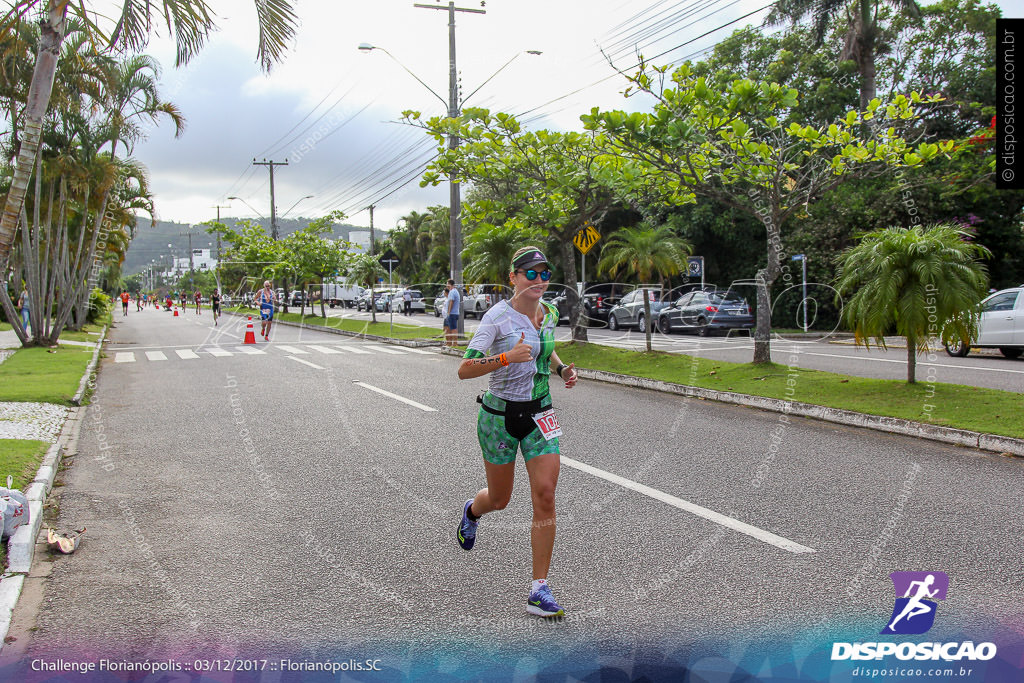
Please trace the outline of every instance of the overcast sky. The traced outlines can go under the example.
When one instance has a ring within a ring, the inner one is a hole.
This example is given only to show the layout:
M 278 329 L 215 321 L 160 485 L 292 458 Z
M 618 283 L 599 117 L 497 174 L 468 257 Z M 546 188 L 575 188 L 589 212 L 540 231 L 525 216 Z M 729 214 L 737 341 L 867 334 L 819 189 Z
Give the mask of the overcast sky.
M 315 217 L 334 209 L 345 210 L 353 224 L 369 225 L 368 205 L 375 204 L 374 225 L 389 230 L 404 213 L 448 202 L 448 186 L 420 189 L 417 181 L 435 148 L 424 132 L 395 122 L 405 108 L 431 115 L 444 113 L 446 106 L 383 51 L 359 52 L 360 42 L 385 48 L 446 101 L 448 89 L 448 11 L 415 8 L 412 0 L 296 0 L 301 25 L 292 51 L 269 75 L 261 74 L 255 61 L 257 33 L 253 0 L 213 0 L 220 29 L 199 56 L 185 68 L 173 68 L 173 49 L 168 40 L 156 38 L 146 51 L 164 63 L 163 96 L 178 105 L 188 121 L 185 133 L 175 140 L 171 126 L 154 127 L 134 154 L 149 167 L 159 219 L 196 223 L 216 216 L 215 205 L 231 205 L 222 216 L 270 216 L 268 168 L 252 166 L 253 158 L 290 162 L 274 171 L 278 214 Z M 489 0 L 462 0 L 457 7 L 485 9 L 487 14 L 457 13 L 457 61 L 465 104 L 521 114 L 531 128 L 580 129 L 578 117 L 592 107 L 625 108 L 639 105 L 621 96 L 624 83 L 601 54 L 602 49 L 624 70 L 634 64 L 637 50 L 661 64 L 695 57 L 737 28 L 762 22 L 768 0 Z M 470 98 L 471 94 L 516 54 L 516 59 Z M 236 194 L 252 206 L 226 198 Z M 522 53 L 540 49 L 539 57 Z

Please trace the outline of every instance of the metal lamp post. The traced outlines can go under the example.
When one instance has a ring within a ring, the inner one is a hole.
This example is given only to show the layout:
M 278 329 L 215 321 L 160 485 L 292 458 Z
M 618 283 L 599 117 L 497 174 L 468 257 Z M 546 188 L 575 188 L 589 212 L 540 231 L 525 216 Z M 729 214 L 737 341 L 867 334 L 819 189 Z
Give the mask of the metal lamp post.
M 456 64 L 455 15 L 456 11 L 484 14 L 486 10 L 481 10 L 456 7 L 454 2 L 449 2 L 447 6 L 437 5 L 414 4 L 416 8 L 447 10 L 449 15 L 449 97 L 447 102 L 435 91 L 386 49 L 369 43 L 361 43 L 357 48 L 364 52 L 379 50 L 386 54 L 447 107 L 448 117 L 454 119 L 460 116 L 461 107 L 479 90 L 522 54 L 541 55 L 542 51 L 530 50 L 517 53 L 499 68 L 468 96 L 460 102 L 458 95 L 458 80 Z M 449 175 L 450 193 L 449 211 L 450 231 L 450 254 L 451 276 L 461 296 L 462 290 L 462 264 L 461 253 L 463 246 L 461 223 L 461 190 L 453 172 Z M 458 313 L 457 331 L 460 336 L 464 334 L 464 316 L 460 305 Z M 459 147 L 460 139 L 457 135 L 448 135 L 448 149 L 455 149 Z

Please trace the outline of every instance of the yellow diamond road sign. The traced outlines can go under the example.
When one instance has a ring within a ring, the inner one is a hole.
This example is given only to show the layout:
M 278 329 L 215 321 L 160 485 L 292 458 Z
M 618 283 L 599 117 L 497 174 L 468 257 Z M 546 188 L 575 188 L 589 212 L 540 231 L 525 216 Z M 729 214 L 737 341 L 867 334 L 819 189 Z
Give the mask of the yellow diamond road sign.
M 591 225 L 588 224 L 576 234 L 573 239 L 574 244 L 580 252 L 584 255 L 588 253 L 601 237 L 600 233 Z

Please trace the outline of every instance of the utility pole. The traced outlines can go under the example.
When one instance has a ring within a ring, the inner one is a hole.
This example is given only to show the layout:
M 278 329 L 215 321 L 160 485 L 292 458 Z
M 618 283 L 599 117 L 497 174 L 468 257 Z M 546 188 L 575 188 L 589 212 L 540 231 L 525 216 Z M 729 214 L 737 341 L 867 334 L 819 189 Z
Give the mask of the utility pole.
M 375 240 L 374 223 L 373 218 L 375 206 L 373 205 L 368 206 L 370 218 L 370 253 L 371 255 L 375 254 Z
M 185 233 L 179 233 L 179 236 L 188 236 L 189 252 L 190 274 L 190 286 L 194 287 L 194 263 L 192 247 L 192 234 L 191 229 Z
M 274 184 L 274 166 L 288 166 L 287 158 L 284 162 L 267 161 L 257 162 L 254 158 L 253 165 L 257 165 L 268 166 L 270 174 L 271 215 L 271 238 L 276 241 L 278 238 L 278 234 L 276 218 L 275 193 Z
M 254 157 L 253 165 L 261 165 L 269 167 L 270 175 L 271 215 L 271 236 L 274 241 L 278 241 L 278 233 L 276 215 L 275 195 L 274 186 L 274 166 L 288 166 L 287 158 L 284 162 L 267 161 L 257 162 Z M 284 291 L 283 312 L 288 313 L 288 300 L 289 296 L 287 275 L 284 278 Z
M 461 253 L 463 244 L 460 219 L 461 207 L 461 196 L 460 187 L 453 172 L 449 175 L 450 191 L 450 244 L 451 276 L 461 296 L 462 292 L 462 266 Z M 485 14 L 486 10 L 456 7 L 454 1 L 450 1 L 447 6 L 414 3 L 414 7 L 437 10 L 447 10 L 449 15 L 449 60 L 450 64 L 449 83 L 449 118 L 457 118 L 460 114 L 460 105 L 458 93 L 458 80 L 456 63 L 455 12 L 463 12 Z M 460 305 L 457 330 L 460 337 L 464 332 L 464 318 Z M 451 135 L 448 142 L 449 149 L 458 149 L 460 141 L 458 136 Z
M 218 230 L 216 237 L 217 241 L 216 264 L 214 270 L 215 279 L 218 292 L 220 291 L 221 287 L 219 279 L 219 262 L 221 259 L 221 234 Z M 220 208 L 230 208 L 230 205 L 215 205 L 214 207 L 217 211 L 217 223 L 220 225 L 221 221 Z

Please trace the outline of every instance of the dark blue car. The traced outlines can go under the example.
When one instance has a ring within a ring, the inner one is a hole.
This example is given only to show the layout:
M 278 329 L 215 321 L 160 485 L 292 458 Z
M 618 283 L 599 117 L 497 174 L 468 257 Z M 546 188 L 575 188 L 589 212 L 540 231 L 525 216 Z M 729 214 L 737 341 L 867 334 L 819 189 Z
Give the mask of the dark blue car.
M 755 325 L 755 319 L 751 309 L 745 299 L 734 293 L 719 291 L 695 291 L 684 295 L 658 313 L 657 324 L 659 331 L 666 335 L 675 332 L 694 332 L 703 336 L 715 331 L 728 331 L 734 329 L 752 329 Z

